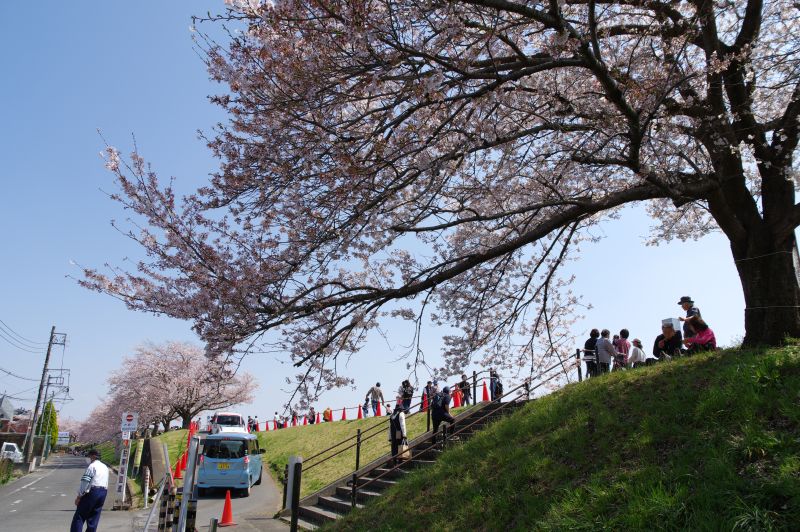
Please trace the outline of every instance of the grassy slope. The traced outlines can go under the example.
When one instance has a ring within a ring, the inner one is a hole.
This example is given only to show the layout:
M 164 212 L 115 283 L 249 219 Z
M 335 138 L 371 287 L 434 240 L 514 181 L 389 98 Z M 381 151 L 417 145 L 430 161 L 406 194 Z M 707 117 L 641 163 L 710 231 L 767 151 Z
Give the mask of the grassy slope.
M 389 452 L 388 433 L 388 417 L 359 420 L 339 421 L 306 426 L 292 427 L 286 429 L 259 433 L 260 445 L 266 449 L 265 458 L 265 466 L 276 481 L 281 478 L 290 455 L 309 457 L 345 439 L 355 435 L 359 427 L 363 431 L 380 423 L 385 428 L 377 429 L 378 435 L 363 442 L 361 452 L 361 466 L 366 464 L 378 457 Z M 305 496 L 352 472 L 355 466 L 355 449 L 353 448 L 315 467 L 303 472 L 301 495 Z M 422 413 L 407 417 L 407 430 L 410 440 L 426 431 L 426 417 Z M 454 409 L 455 413 L 464 409 Z
M 462 446 L 447 452 L 434 467 L 415 473 L 380 500 L 338 522 L 332 528 L 346 530 L 565 530 L 569 529 L 660 530 L 754 530 L 793 529 L 800 521 L 800 346 L 762 352 L 736 351 L 708 354 L 648 368 L 613 374 L 568 387 L 530 404 L 516 414 L 498 422 Z

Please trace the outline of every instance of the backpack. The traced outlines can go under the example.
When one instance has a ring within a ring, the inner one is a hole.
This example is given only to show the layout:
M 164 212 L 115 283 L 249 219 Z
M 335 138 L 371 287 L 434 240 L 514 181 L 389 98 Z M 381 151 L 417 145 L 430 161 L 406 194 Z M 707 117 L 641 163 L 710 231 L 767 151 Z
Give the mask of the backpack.
M 432 401 L 432 408 L 439 410 L 443 409 L 444 407 L 444 394 L 440 392 L 438 392 L 433 396 Z
M 503 395 L 503 387 L 502 382 L 498 379 L 495 383 L 495 397 L 498 397 Z

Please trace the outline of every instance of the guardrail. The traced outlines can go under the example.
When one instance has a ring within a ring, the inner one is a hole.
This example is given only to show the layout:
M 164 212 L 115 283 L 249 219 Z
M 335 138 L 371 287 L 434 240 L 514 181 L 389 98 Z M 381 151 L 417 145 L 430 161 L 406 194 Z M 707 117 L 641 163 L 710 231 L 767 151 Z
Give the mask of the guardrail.
M 357 429 L 357 433 L 305 459 L 302 465 L 301 472 L 306 472 L 335 457 L 355 448 L 355 471 L 359 471 L 361 464 L 361 446 L 367 441 L 382 433 L 387 427 L 385 423 L 379 422 L 365 430 Z M 427 415 L 426 431 L 430 431 L 431 424 L 430 413 L 430 404 L 427 408 L 423 408 L 425 400 L 424 393 L 419 396 L 420 401 L 409 406 L 409 410 L 416 410 L 407 415 L 407 418 L 423 413 Z M 489 373 L 489 370 L 472 371 L 472 393 L 473 405 L 478 403 L 477 397 L 478 381 L 479 376 Z M 283 507 L 287 509 L 287 500 L 291 501 L 288 489 L 289 467 L 287 463 L 284 470 L 283 485 Z M 302 474 L 299 478 L 302 483 Z M 296 483 L 299 489 L 300 483 Z M 433 399 L 428 397 L 429 402 Z M 388 422 L 388 417 L 384 417 Z

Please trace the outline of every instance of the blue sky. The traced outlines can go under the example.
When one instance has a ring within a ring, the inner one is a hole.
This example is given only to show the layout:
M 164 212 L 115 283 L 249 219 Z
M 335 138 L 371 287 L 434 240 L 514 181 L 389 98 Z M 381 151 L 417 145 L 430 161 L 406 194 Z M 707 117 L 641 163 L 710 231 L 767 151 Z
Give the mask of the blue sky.
M 104 147 L 103 138 L 127 153 L 134 134 L 140 149 L 162 177 L 176 176 L 179 190 L 188 190 L 204 183 L 217 164 L 195 132 L 226 118 L 206 98 L 219 90 L 208 78 L 191 40 L 190 15 L 221 10 L 223 1 L 141 1 L 133 2 L 3 2 L 0 6 L 0 49 L 4 73 L 0 89 L 0 177 L 3 193 L 0 214 L 3 253 L 0 262 L 0 319 L 31 340 L 46 341 L 51 324 L 69 336 L 63 364 L 72 370 L 72 402 L 66 404 L 61 414 L 81 419 L 105 396 L 105 378 L 136 345 L 144 341 L 195 340 L 188 323 L 130 311 L 113 298 L 81 289 L 69 275 L 80 276 L 80 270 L 69 262 L 98 267 L 139 255 L 135 245 L 111 227 L 110 219 L 124 220 L 126 214 L 105 195 L 115 187 L 98 154 Z M 643 244 L 650 221 L 642 209 L 630 208 L 617 220 L 603 226 L 601 243 L 583 246 L 581 260 L 569 267 L 578 277 L 574 287 L 593 307 L 574 328 L 582 346 L 584 332 L 592 327 L 628 328 L 649 347 L 659 330 L 661 318 L 679 315 L 678 297 L 692 295 L 722 344 L 730 344 L 743 335 L 743 303 L 741 289 L 725 239 L 716 234 L 696 242 L 647 247 Z M 345 370 L 357 378 L 358 391 L 341 390 L 328 393 L 320 406 L 354 406 L 377 379 L 392 390 L 404 375 L 404 364 L 395 362 L 412 332 L 410 327 L 388 324 L 388 339 L 375 335 Z M 265 418 L 286 401 L 284 379 L 295 374 L 290 365 L 274 356 L 253 355 L 242 366 L 256 375 L 261 385 L 256 401 L 242 410 Z M 40 375 L 43 354 L 20 351 L 0 338 L 0 367 L 34 379 Z M 0 374 L 0 391 L 34 398 L 33 384 Z M 432 361 L 441 348 L 437 330 L 426 330 L 424 347 Z M 54 364 L 61 364 L 61 352 L 57 349 Z

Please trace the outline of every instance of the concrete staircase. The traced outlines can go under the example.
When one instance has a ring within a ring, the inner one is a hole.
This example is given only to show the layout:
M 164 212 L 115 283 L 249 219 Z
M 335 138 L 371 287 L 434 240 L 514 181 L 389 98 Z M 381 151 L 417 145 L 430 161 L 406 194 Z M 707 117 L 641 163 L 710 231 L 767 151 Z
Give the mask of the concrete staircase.
M 519 400 L 507 403 L 487 403 L 479 408 L 469 410 L 456 417 L 456 421 L 447 432 L 452 435 L 444 442 L 440 433 L 436 444 L 432 442 L 432 433 L 428 432 L 408 443 L 411 448 L 411 459 L 403 462 L 401 466 L 392 470 L 391 456 L 387 454 L 360 469 L 356 474 L 356 480 L 358 487 L 355 508 L 361 508 L 371 500 L 379 498 L 385 490 L 395 485 L 413 470 L 427 467 L 435 463 L 446 447 L 465 441 L 496 419 L 511 412 L 524 405 L 525 401 Z M 352 474 L 337 481 L 300 501 L 298 527 L 307 530 L 313 530 L 323 524 L 334 521 L 352 510 Z M 290 523 L 291 515 L 287 509 L 281 512 L 281 519 Z M 366 488 L 359 487 L 366 484 Z

